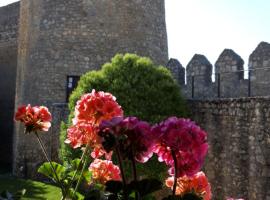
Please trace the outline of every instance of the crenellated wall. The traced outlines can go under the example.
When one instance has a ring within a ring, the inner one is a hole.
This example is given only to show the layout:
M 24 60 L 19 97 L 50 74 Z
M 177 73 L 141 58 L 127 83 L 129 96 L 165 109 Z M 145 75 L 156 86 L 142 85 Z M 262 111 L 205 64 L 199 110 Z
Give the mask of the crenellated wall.
M 270 44 L 266 42 L 261 42 L 249 57 L 248 71 L 248 79 L 244 79 L 244 67 L 243 69 L 244 62 L 242 58 L 231 49 L 225 49 L 220 55 L 215 64 L 215 74 L 213 71 L 212 65 L 204 55 L 195 54 L 186 67 L 186 75 L 183 67 L 178 60 L 173 59 L 173 62 L 170 60 L 167 66 L 171 71 L 176 80 L 182 88 L 182 92 L 185 97 L 189 99 L 205 99 L 228 98 L 233 98 L 253 96 L 265 96 L 270 95 Z M 182 82 L 186 77 L 186 85 Z M 212 81 L 212 74 L 214 77 L 215 81 Z
M 11 156 L 12 145 L 14 150 L 13 163 L 14 174 L 19 176 L 36 177 L 36 169 L 44 160 L 34 138 L 28 135 L 23 135 L 23 127 L 17 125 L 12 144 L 12 137 L 14 104 L 16 98 L 16 106 L 27 103 L 48 105 L 53 117 L 52 126 L 48 134 L 41 135 L 51 158 L 57 161 L 58 155 L 60 122 L 66 119 L 68 112 L 65 102 L 66 98 L 66 80 L 68 75 L 80 75 L 89 70 L 97 69 L 117 52 L 132 52 L 151 57 L 157 64 L 166 64 L 167 60 L 167 42 L 164 6 L 164 0 L 150 0 L 145 2 L 137 0 L 122 1 L 52 0 L 22 0 L 21 3 L 16 3 L 0 8 L 0 120 L 1 139 L 0 144 L 0 164 L 11 164 Z M 270 95 L 270 48 L 270 44 L 262 41 L 250 56 L 249 61 L 249 79 L 244 79 L 243 64 L 243 59 L 232 50 L 225 48 L 214 65 L 216 81 L 212 82 L 213 66 L 204 55 L 195 54 L 185 69 L 177 59 L 172 59 L 166 65 L 182 88 L 183 95 L 189 99 L 194 99 L 189 102 L 192 118 L 208 132 L 210 147 L 209 154 L 206 161 L 205 169 L 212 185 L 214 199 L 220 200 L 230 196 L 252 200 L 270 199 L 270 125 L 270 97 L 256 97 Z M 254 96 L 254 98 L 238 98 L 238 97 Z M 17 81 L 17 90 L 15 93 L 15 81 Z M 20 25 L 18 33 L 18 21 L 20 17 Z M 17 50 L 19 56 L 17 60 Z

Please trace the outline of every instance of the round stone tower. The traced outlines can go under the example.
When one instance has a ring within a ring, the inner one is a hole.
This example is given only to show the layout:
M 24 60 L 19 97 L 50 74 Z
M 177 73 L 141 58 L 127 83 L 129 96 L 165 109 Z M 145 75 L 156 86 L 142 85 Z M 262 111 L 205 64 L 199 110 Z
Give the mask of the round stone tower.
M 21 0 L 20 14 L 18 48 L 18 63 L 16 97 L 16 106 L 23 104 L 44 105 L 50 107 L 56 103 L 63 103 L 66 101 L 68 88 L 68 80 L 74 76 L 79 76 L 88 71 L 100 68 L 102 64 L 108 61 L 117 53 L 135 53 L 142 56 L 148 56 L 157 64 L 165 65 L 168 60 L 167 39 L 165 17 L 165 11 L 164 0 L 74 0 Z M 23 135 L 23 127 L 16 126 L 14 141 L 14 159 L 13 164 L 15 173 L 19 175 L 19 169 L 25 176 L 31 176 L 31 172 L 43 161 L 40 151 L 32 137 Z M 54 133 L 45 135 L 46 146 L 51 150 L 51 143 L 58 135 Z

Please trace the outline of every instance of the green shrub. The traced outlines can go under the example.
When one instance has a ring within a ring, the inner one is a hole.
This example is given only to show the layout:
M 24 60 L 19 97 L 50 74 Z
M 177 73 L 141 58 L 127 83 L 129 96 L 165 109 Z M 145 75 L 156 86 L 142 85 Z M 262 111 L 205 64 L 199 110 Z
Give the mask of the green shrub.
M 91 71 L 82 76 L 76 88 L 70 97 L 69 102 L 69 111 L 70 109 L 69 124 L 73 117 L 73 113 L 77 100 L 84 94 L 90 92 L 94 89 L 97 91 L 104 91 L 112 93 L 117 98 L 117 102 L 122 106 L 125 116 L 135 116 L 142 120 L 155 123 L 165 119 L 170 116 L 186 116 L 187 113 L 184 101 L 180 93 L 180 89 L 176 82 L 173 79 L 169 70 L 161 66 L 155 66 L 149 58 L 142 57 L 132 54 L 118 54 L 108 63 L 104 64 L 101 70 L 97 71 Z M 75 153 L 66 145 L 61 145 L 62 159 L 69 160 L 79 155 Z M 150 168 L 145 170 L 151 175 L 156 176 L 158 170 L 160 173 L 161 167 L 156 165 L 156 161 L 152 161 L 149 165 L 154 166 L 154 170 Z M 61 141 L 64 140 L 66 132 L 66 126 L 62 124 Z

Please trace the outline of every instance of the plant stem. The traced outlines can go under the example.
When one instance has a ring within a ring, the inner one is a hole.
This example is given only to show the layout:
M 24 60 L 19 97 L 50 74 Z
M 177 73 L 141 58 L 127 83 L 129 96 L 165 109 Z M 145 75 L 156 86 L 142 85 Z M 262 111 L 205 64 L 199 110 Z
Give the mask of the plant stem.
M 174 161 L 174 179 L 173 192 L 173 196 L 175 196 L 177 183 L 177 159 L 174 151 L 172 149 L 171 153 Z
M 43 143 L 42 142 L 37 132 L 34 132 L 35 136 L 36 136 L 40 146 L 42 150 L 44 155 L 45 155 L 46 160 L 50 163 L 50 166 L 55 176 L 56 180 L 56 181 L 60 186 L 62 191 L 62 195 L 65 196 L 65 190 L 55 170 L 55 169 L 52 164 L 51 160 L 49 158 Z
M 127 200 L 128 198 L 127 194 L 126 193 L 126 189 L 127 183 L 125 177 L 123 166 L 123 165 L 120 153 L 118 148 L 116 145 L 115 151 L 116 149 L 116 153 L 120 168 L 121 175 L 124 186 L 123 192 L 124 194 L 124 199 Z
M 131 161 L 132 161 L 133 177 L 134 181 L 137 181 L 137 174 L 136 165 L 134 157 L 133 157 Z
M 89 144 L 87 144 L 85 150 L 82 155 L 80 159 L 80 161 L 77 167 L 76 168 L 75 172 L 71 179 L 71 180 L 68 185 L 66 189 L 67 189 L 66 195 L 64 196 L 66 196 L 69 190 L 72 185 L 77 174 L 82 163 L 82 159 L 83 160 L 86 153 L 89 149 Z
M 72 197 L 73 195 L 73 198 L 76 193 L 81 182 L 81 179 L 86 167 L 87 161 L 86 156 L 89 148 L 88 148 L 89 146 L 87 145 L 81 159 L 79 166 L 80 166 L 81 163 L 83 163 L 83 165 L 79 178 L 74 191 Z M 78 167 L 76 171 L 75 173 L 79 172 L 78 171 Z M 74 174 L 73 178 L 75 178 L 76 174 Z
M 133 178 L 136 183 L 137 186 L 137 173 L 136 166 L 136 162 L 133 155 L 134 155 L 132 152 L 132 160 L 131 158 L 133 173 Z M 135 191 L 135 200 L 138 200 L 139 198 L 139 196 L 138 191 Z

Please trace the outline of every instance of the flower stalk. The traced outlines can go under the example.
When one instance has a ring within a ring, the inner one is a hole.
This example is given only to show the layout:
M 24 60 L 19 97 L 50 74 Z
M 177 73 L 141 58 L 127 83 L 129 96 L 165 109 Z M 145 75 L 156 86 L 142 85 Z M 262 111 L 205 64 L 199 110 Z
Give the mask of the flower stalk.
M 82 156 L 79 164 L 75 172 L 75 173 L 72 178 L 71 183 L 73 182 L 74 178 L 75 178 L 77 173 L 78 173 L 78 169 L 83 162 L 83 165 L 79 178 L 75 187 L 75 189 L 72 196 L 73 196 L 73 198 L 76 193 L 81 182 L 82 176 L 84 171 L 85 171 L 87 163 L 87 158 L 86 160 L 87 153 L 89 149 L 89 145 L 87 144 Z
M 174 197 L 175 196 L 177 183 L 177 160 L 175 152 L 172 150 L 171 149 L 171 153 L 174 161 L 174 181 L 172 193 Z
M 65 196 L 65 189 L 56 172 L 55 169 L 52 164 L 51 160 L 50 160 L 45 148 L 44 145 L 37 132 L 34 132 L 35 135 L 38 141 L 41 148 L 46 159 L 50 164 L 50 166 L 55 176 L 56 180 L 56 182 L 60 185 L 62 192 L 63 196 Z
M 119 164 L 121 175 L 124 187 L 123 191 L 124 193 L 124 199 L 128 199 L 128 197 L 126 193 L 126 188 L 127 184 L 125 176 L 124 171 L 123 165 L 120 153 L 118 148 L 116 145 L 115 149 L 117 157 Z
M 132 160 L 131 158 L 133 173 L 133 178 L 137 185 L 137 176 L 136 163 L 135 159 L 133 155 L 133 152 L 132 154 Z M 137 191 L 135 191 L 135 200 L 138 200 L 139 199 L 139 195 Z

